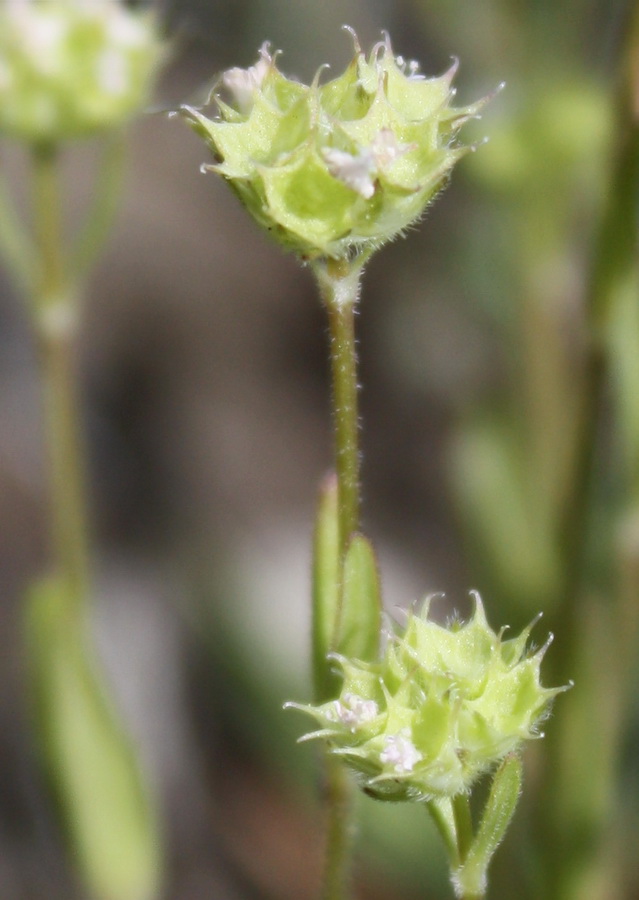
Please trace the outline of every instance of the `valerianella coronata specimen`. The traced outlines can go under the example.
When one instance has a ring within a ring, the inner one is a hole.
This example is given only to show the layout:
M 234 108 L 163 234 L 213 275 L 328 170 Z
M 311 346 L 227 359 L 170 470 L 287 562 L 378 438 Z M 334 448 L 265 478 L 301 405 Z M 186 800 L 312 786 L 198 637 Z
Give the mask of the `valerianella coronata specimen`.
M 162 51 L 153 16 L 147 12 L 131 9 L 118 0 L 4 0 L 0 10 L 0 134 L 34 143 L 55 143 L 89 136 L 118 127 L 144 106 Z
M 519 637 L 507 640 L 489 627 L 480 598 L 475 593 L 475 611 L 470 621 L 442 627 L 428 619 L 428 601 L 419 615 L 411 612 L 403 634 L 392 634 L 380 663 L 367 663 L 336 656 L 335 661 L 344 677 L 339 698 L 317 706 L 286 704 L 313 716 L 322 727 L 304 736 L 302 740 L 320 738 L 357 773 L 364 791 L 379 799 L 425 801 L 468 792 L 476 779 L 529 739 L 542 737 L 537 726 L 548 713 L 551 700 L 566 688 L 543 688 L 540 683 L 540 664 L 549 643 L 532 654 L 526 647 L 531 625 Z
M 342 76 L 321 84 L 322 66 L 310 86 L 285 77 L 276 66 L 277 55 L 265 44 L 255 65 L 247 69 L 233 68 L 224 73 L 213 93 L 219 115 L 214 120 L 188 105 L 180 110 L 213 151 L 217 163 L 204 167 L 223 175 L 254 217 L 285 246 L 307 259 L 349 257 L 361 250 L 369 251 L 398 235 L 421 216 L 430 200 L 445 184 L 455 162 L 471 148 L 458 145 L 455 138 L 463 122 L 477 114 L 484 101 L 461 108 L 453 108 L 451 83 L 457 67 L 456 63 L 440 78 L 424 78 L 417 64 L 394 55 L 388 35 L 365 56 L 354 35 L 355 56 Z

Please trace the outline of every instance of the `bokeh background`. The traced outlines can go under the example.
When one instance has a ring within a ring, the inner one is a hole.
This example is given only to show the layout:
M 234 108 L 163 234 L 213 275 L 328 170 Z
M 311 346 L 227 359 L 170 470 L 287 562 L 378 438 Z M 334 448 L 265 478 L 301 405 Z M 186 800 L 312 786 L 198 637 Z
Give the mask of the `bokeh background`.
M 221 69 L 252 64 L 263 39 L 284 50 L 280 68 L 307 81 L 324 61 L 337 73 L 351 57 L 348 23 L 367 47 L 387 28 L 397 53 L 419 60 L 426 74 L 440 74 L 459 56 L 458 97 L 463 105 L 507 83 L 471 128 L 471 140 L 491 139 L 459 164 L 450 185 L 418 228 L 376 256 L 367 269 L 359 319 L 365 529 L 378 547 L 388 610 L 438 591 L 437 615 L 469 612 L 468 589 L 480 590 L 492 624 L 520 627 L 554 600 L 559 562 L 548 517 L 569 462 L 584 304 L 611 161 L 613 109 L 628 3 L 618 0 L 174 0 L 158 6 L 173 46 L 156 91 L 156 111 L 131 125 L 125 189 L 114 232 L 89 287 L 81 345 L 81 372 L 96 555 L 95 635 L 119 705 L 139 747 L 162 814 L 166 851 L 166 898 L 173 900 L 301 900 L 315 896 L 321 867 L 322 818 L 316 748 L 294 745 L 305 724 L 281 704 L 310 697 L 308 665 L 310 541 L 317 485 L 332 460 L 325 325 L 310 274 L 261 234 L 222 182 L 198 171 L 207 149 L 182 123 L 158 112 L 198 98 Z M 83 897 L 37 765 L 26 706 L 20 599 L 44 563 L 46 498 L 35 353 L 20 295 L 0 268 L 0 896 L 9 900 L 79 900 Z M 424 810 L 362 801 L 357 896 L 363 900 L 449 896 L 443 857 Z M 613 807 L 624 822 L 614 858 L 638 839 L 637 699 L 625 706 L 613 748 L 618 774 Z M 526 854 L 524 809 L 496 862 L 496 897 L 538 897 Z M 67 154 L 68 211 L 72 222 L 90 193 L 97 152 L 89 142 Z M 635 865 L 619 863 L 608 898 L 639 896 Z M 605 509 L 620 509 L 614 440 L 602 491 Z M 20 199 L 25 192 L 20 153 L 6 143 L 1 159 Z M 618 340 L 637 334 L 630 306 Z M 536 747 L 527 757 L 531 792 L 535 792 Z M 636 685 L 637 667 L 626 666 L 627 685 Z M 586 736 L 575 755 L 595 753 Z M 636 549 L 636 521 L 627 540 Z M 561 654 L 562 634 L 550 653 Z

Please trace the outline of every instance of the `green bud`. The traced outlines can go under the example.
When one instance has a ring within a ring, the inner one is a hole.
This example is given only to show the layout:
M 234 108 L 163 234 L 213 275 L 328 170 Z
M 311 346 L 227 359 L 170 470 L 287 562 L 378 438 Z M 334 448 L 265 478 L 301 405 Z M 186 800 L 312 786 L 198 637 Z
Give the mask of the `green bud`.
M 0 13 L 0 134 L 31 142 L 58 142 L 87 136 L 120 126 L 146 103 L 153 74 L 161 56 L 161 46 L 152 15 L 130 9 L 117 0 L 46 0 L 6 0 Z
M 488 625 L 479 595 L 475 594 L 475 612 L 467 623 L 455 621 L 445 628 L 428 619 L 428 600 L 420 615 L 410 612 L 404 633 L 392 633 L 380 663 L 363 662 L 333 655 L 343 679 L 340 698 L 317 706 L 287 704 L 313 716 L 322 726 L 301 739 L 327 739 L 331 753 L 339 756 L 358 773 L 364 790 L 378 799 L 424 801 L 468 792 L 477 778 L 518 748 L 524 740 L 542 737 L 537 726 L 548 713 L 551 700 L 567 687 L 545 688 L 540 684 L 540 665 L 550 641 L 535 652 L 527 652 L 527 641 L 533 623 L 517 638 L 504 640 L 504 629 L 497 634 Z
M 310 86 L 288 79 L 279 70 L 267 43 L 262 46 L 258 62 L 247 70 L 236 68 L 226 71 L 213 91 L 219 114 L 212 119 L 188 105 L 180 110 L 213 151 L 217 163 L 203 167 L 224 177 L 257 221 L 289 249 L 305 258 L 346 257 L 360 251 L 368 252 L 400 234 L 421 216 L 428 204 L 447 181 L 453 165 L 470 149 L 454 142 L 462 123 L 479 112 L 484 100 L 463 108 L 450 107 L 455 92 L 450 88 L 457 62 L 442 76 L 429 79 L 420 74 L 418 64 L 394 56 L 388 34 L 365 57 L 353 32 L 355 55 L 343 75 L 320 85 L 321 67 Z

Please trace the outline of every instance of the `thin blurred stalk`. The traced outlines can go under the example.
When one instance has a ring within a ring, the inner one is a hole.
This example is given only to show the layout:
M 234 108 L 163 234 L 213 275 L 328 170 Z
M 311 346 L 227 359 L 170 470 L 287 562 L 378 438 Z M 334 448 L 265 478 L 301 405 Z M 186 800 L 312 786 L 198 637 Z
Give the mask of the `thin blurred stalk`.
M 43 396 L 49 475 L 51 537 L 54 568 L 57 577 L 62 580 L 76 604 L 83 605 L 88 597 L 89 558 L 85 479 L 79 427 L 75 348 L 79 314 L 78 303 L 64 257 L 59 160 L 59 152 L 56 146 L 36 145 L 32 152 L 34 195 L 34 228 L 40 267 L 38 283 L 33 298 L 32 317 L 38 343 Z
M 622 718 L 618 702 L 625 678 L 624 661 L 616 649 L 624 637 L 624 619 L 618 604 L 612 599 L 604 609 L 592 590 L 587 589 L 589 541 L 596 498 L 593 488 L 601 457 L 602 415 L 610 379 L 610 357 L 606 331 L 620 288 L 637 266 L 637 239 L 639 184 L 639 5 L 634 1 L 630 9 L 622 67 L 612 172 L 596 248 L 585 314 L 586 330 L 573 467 L 558 528 L 563 561 L 563 579 L 559 607 L 552 624 L 562 639 L 562 654 L 554 654 L 554 679 L 574 678 L 578 687 L 549 732 L 544 761 L 545 777 L 540 796 L 540 824 L 545 872 L 544 896 L 552 900 L 611 900 L 616 894 L 607 854 L 614 798 L 614 775 Z M 613 594 L 611 566 L 606 573 L 607 593 Z
M 95 183 L 93 200 L 82 231 L 71 256 L 71 264 L 76 280 L 79 281 L 87 275 L 104 245 L 114 220 L 121 197 L 125 152 L 125 135 L 120 131 L 116 131 L 105 138 L 102 155 L 99 166 L 99 175 Z
M 0 252 L 7 267 L 11 273 L 17 285 L 25 295 L 29 296 L 33 293 L 35 261 L 35 250 L 30 237 L 20 224 L 19 219 L 11 201 L 7 185 L 0 171 Z
M 612 171 L 594 256 L 592 273 L 586 303 L 586 342 L 581 387 L 581 404 L 575 442 L 576 454 L 571 481 L 560 524 L 560 532 L 566 564 L 561 611 L 557 627 L 568 626 L 575 621 L 589 525 L 588 508 L 592 501 L 592 485 L 604 394 L 610 373 L 610 364 L 607 332 L 614 303 L 630 272 L 636 271 L 638 259 L 639 191 L 639 3 L 633 0 L 627 28 L 616 117 L 616 143 L 613 150 Z M 572 661 L 564 654 L 555 661 L 567 671 Z
M 11 206 L 9 192 L 0 188 L 0 251 L 18 286 L 23 292 L 37 346 L 48 473 L 50 558 L 48 577 L 36 580 L 25 598 L 25 639 L 33 715 L 43 770 L 49 780 L 75 868 L 83 882 L 86 896 L 100 900 L 151 900 L 159 894 L 162 871 L 161 845 L 157 817 L 136 754 L 108 697 L 87 624 L 90 596 L 90 551 L 88 506 L 80 421 L 76 344 L 81 312 L 81 284 L 102 244 L 115 208 L 115 185 L 121 171 L 121 138 L 107 140 L 99 175 L 103 187 L 98 189 L 75 245 L 66 238 L 60 143 L 32 142 L 28 147 L 32 192 L 32 229 L 26 231 Z

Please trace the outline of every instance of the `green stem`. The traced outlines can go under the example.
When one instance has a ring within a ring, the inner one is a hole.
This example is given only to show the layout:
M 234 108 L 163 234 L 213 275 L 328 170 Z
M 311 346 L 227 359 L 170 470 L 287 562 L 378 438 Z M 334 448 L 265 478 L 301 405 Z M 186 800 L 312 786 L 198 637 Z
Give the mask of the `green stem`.
M 584 569 L 585 548 L 590 524 L 589 511 L 593 499 L 592 492 L 600 423 L 606 385 L 609 373 L 608 328 L 611 311 L 628 271 L 637 268 L 636 246 L 639 217 L 636 206 L 637 191 L 639 187 L 639 92 L 637 85 L 639 68 L 639 3 L 635 3 L 626 32 L 627 42 L 617 113 L 617 142 L 614 152 L 612 172 L 592 269 L 586 307 L 586 337 L 581 384 L 581 404 L 574 444 L 575 448 L 573 471 L 565 506 L 559 524 L 559 539 L 564 566 L 560 612 L 555 626 L 565 646 L 577 632 L 574 624 L 579 614 L 579 599 Z M 565 682 L 574 673 L 571 668 L 577 648 L 571 653 L 554 654 L 554 664 L 563 667 L 555 676 Z
M 121 192 L 125 149 L 124 135 L 120 131 L 106 138 L 96 178 L 93 200 L 81 230 L 81 235 L 73 250 L 72 265 L 76 280 L 85 276 L 91 268 L 103 246 L 117 212 Z
M 474 835 L 469 797 L 465 794 L 457 794 L 452 799 L 452 806 L 457 842 L 455 861 L 451 859 L 451 867 L 460 869 L 464 866 L 473 843 Z M 464 891 L 458 895 L 458 900 L 484 900 L 485 892 L 474 892 L 470 893 L 460 885 L 458 886 Z
M 320 260 L 313 267 L 329 322 L 332 384 L 332 398 L 338 501 L 338 600 L 333 629 L 333 645 L 339 632 L 343 603 L 342 589 L 344 560 L 352 535 L 359 530 L 360 514 L 360 454 L 359 450 L 357 361 L 355 335 L 355 314 L 362 268 L 367 257 L 362 257 L 353 261 Z M 326 762 L 328 821 L 328 833 L 322 899 L 327 900 L 345 900 L 350 894 L 350 861 L 353 839 L 352 814 L 354 787 L 342 762 L 328 756 Z
M 33 149 L 32 158 L 34 182 L 34 227 L 39 264 L 39 279 L 33 298 L 32 313 L 38 344 L 42 384 L 49 477 L 51 538 L 54 569 L 76 604 L 81 605 L 87 597 L 89 560 L 84 474 L 78 418 L 78 400 L 76 395 L 75 346 L 78 318 L 78 307 L 74 292 L 69 282 L 63 251 L 63 236 L 57 148 L 47 145 L 38 145 Z
M 449 859 L 451 869 L 457 869 L 460 864 L 460 858 L 457 837 L 455 819 L 451 799 L 447 797 L 433 800 L 427 802 L 427 807 L 433 821 L 445 845 Z
M 0 252 L 17 285 L 26 295 L 30 295 L 34 288 L 34 274 L 35 252 L 31 241 L 19 220 L 17 211 L 14 207 L 4 178 L 0 171 Z
M 469 857 L 475 838 L 469 799 L 468 795 L 458 793 L 455 797 L 431 801 L 427 804 L 429 812 L 446 846 L 451 874 L 459 900 L 484 900 L 485 895 L 483 891 L 468 890 L 467 885 L 468 879 L 461 877 L 462 870 Z M 471 879 L 475 884 L 478 879 Z
M 613 814 L 611 785 L 621 723 L 610 721 L 611 697 L 619 696 L 619 685 L 595 698 L 596 685 L 601 685 L 602 646 L 622 644 L 615 626 L 616 609 L 598 609 L 596 601 L 585 602 L 586 552 L 596 500 L 593 488 L 599 462 L 602 416 L 611 363 L 607 332 L 611 315 L 629 274 L 637 271 L 636 244 L 639 219 L 635 202 L 639 185 L 639 93 L 637 89 L 639 37 L 639 3 L 630 4 L 625 53 L 620 54 L 623 68 L 617 107 L 617 126 L 610 181 L 595 250 L 586 309 L 587 338 L 580 389 L 582 400 L 576 435 L 573 473 L 559 527 L 559 541 L 564 562 L 559 611 L 552 623 L 562 641 L 562 653 L 549 655 L 553 683 L 563 683 L 573 676 L 579 689 L 549 730 L 539 813 L 539 833 L 544 855 L 547 897 L 578 897 L 580 883 L 597 883 L 606 866 L 605 827 Z M 622 685 L 626 676 L 617 651 L 604 669 Z M 574 747 L 582 747 L 592 734 L 597 735 L 581 767 L 575 767 Z M 595 629 L 600 634 L 593 644 Z M 594 678 L 590 693 L 587 683 Z
M 459 864 L 463 865 L 466 860 L 469 851 L 473 840 L 473 828 L 469 798 L 466 794 L 458 793 L 452 799 L 453 813 L 457 838 L 457 851 L 459 859 Z
M 350 896 L 350 864 L 354 834 L 353 820 L 354 786 L 347 770 L 341 761 L 327 755 L 325 773 L 326 783 L 327 825 L 326 854 L 324 877 L 321 896 L 323 900 L 347 900 Z
M 330 348 L 332 383 L 332 398 L 335 444 L 335 464 L 338 481 L 339 558 L 343 559 L 351 537 L 359 528 L 360 506 L 360 460 L 358 430 L 358 402 L 357 361 L 354 323 L 361 271 L 361 264 L 354 265 L 347 261 L 330 260 L 315 265 L 315 271 L 321 294 L 328 316 L 330 334 Z

